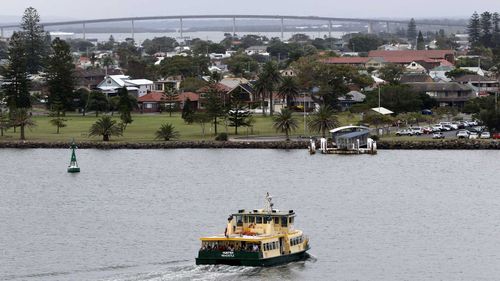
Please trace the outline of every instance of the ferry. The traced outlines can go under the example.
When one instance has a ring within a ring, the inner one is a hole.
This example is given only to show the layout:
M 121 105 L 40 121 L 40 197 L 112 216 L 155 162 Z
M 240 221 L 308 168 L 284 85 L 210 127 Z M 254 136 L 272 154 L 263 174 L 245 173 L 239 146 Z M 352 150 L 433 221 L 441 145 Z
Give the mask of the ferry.
M 273 266 L 295 261 L 306 259 L 308 256 L 307 252 L 310 248 L 308 237 L 304 235 L 302 231 L 294 228 L 294 222 L 296 215 L 294 211 L 282 212 L 273 208 L 272 198 L 268 193 L 266 196 L 266 205 L 264 209 L 246 210 L 240 210 L 236 213 L 229 216 L 227 226 L 224 234 L 206 237 L 201 237 L 201 248 L 196 259 L 196 265 L 214 265 L 219 264 L 237 266 L 245 266 L 264 267 Z

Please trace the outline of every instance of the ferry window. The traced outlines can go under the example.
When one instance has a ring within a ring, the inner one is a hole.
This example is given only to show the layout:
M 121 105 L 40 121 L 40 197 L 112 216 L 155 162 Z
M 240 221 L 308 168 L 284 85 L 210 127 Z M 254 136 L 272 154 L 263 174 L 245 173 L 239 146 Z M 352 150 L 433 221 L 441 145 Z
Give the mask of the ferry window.
M 279 217 L 274 217 L 274 224 L 279 225 Z
M 244 216 L 243 219 L 244 217 L 244 223 L 248 223 L 248 216 Z
M 289 223 L 292 224 L 294 223 L 294 218 L 292 217 L 289 218 Z
M 256 216 L 256 223 L 258 224 L 262 224 L 262 217 L 258 216 L 257 218 Z
M 249 218 L 249 223 L 255 223 L 255 217 L 251 216 Z
M 282 217 L 281 220 L 281 226 L 283 227 L 287 227 L 287 217 Z
M 243 216 L 236 216 L 236 221 L 238 226 L 241 226 L 243 224 L 242 217 Z

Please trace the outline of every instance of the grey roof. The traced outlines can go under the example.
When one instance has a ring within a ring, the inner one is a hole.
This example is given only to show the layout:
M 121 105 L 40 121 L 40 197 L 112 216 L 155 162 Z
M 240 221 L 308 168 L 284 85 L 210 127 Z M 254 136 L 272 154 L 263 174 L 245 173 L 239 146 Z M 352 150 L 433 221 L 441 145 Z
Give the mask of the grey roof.
M 450 91 L 457 92 L 465 92 L 472 91 L 471 87 L 467 85 L 463 85 L 456 82 L 446 82 L 442 83 L 430 82 L 416 82 L 412 83 L 406 83 L 404 84 L 409 85 L 412 90 L 419 92 L 447 92 L 445 91 L 452 92 Z
M 367 130 L 362 130 L 364 131 L 353 132 L 341 135 L 336 138 L 339 139 L 349 139 L 354 138 L 365 135 L 369 134 L 369 131 Z
M 363 102 L 365 99 L 366 97 L 367 96 L 357 91 L 352 91 L 343 96 L 338 98 L 339 101 L 346 101 L 359 102 Z M 346 96 L 350 96 L 349 98 Z
M 463 75 L 459 77 L 458 77 L 453 81 L 460 82 L 476 82 L 483 81 L 494 82 L 498 81 L 494 78 L 491 78 L 473 74 L 466 74 L 468 75 Z

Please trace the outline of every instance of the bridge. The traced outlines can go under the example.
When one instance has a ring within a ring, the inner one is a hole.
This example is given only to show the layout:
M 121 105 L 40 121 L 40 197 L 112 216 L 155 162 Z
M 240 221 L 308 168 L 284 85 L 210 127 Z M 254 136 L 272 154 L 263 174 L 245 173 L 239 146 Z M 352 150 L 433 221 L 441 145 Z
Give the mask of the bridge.
M 373 24 L 382 23 L 386 25 L 388 31 L 390 24 L 408 24 L 409 20 L 372 19 L 352 18 L 329 17 L 309 16 L 272 15 L 232 15 L 224 14 L 222 15 L 187 15 L 165 16 L 128 17 L 81 20 L 53 22 L 42 22 L 41 25 L 45 27 L 50 26 L 58 26 L 81 25 L 84 40 L 86 36 L 86 25 L 100 23 L 127 22 L 131 22 L 131 34 L 133 39 L 135 32 L 135 22 L 142 21 L 165 20 L 179 20 L 179 30 L 181 38 L 183 38 L 183 21 L 187 19 L 232 19 L 233 23 L 233 34 L 236 34 L 236 19 L 264 19 L 279 20 L 281 25 L 281 37 L 283 40 L 284 34 L 284 20 L 302 20 L 323 22 L 328 24 L 328 34 L 331 39 L 333 22 L 350 22 L 363 23 L 367 24 L 368 29 L 368 33 L 373 33 Z M 466 24 L 455 24 L 453 23 L 447 24 L 437 21 L 425 21 L 425 23 L 420 23 L 419 25 L 442 27 L 450 27 L 465 28 Z M 16 29 L 20 28 L 20 24 L 13 24 L 11 25 L 0 25 L 0 36 L 4 38 L 4 29 Z

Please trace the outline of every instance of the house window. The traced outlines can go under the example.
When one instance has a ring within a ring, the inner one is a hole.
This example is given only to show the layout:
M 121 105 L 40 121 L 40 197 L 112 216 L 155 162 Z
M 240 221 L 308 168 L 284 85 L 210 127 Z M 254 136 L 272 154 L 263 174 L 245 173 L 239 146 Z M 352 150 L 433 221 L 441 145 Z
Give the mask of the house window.
M 154 106 L 150 103 L 147 103 L 146 105 L 146 109 L 152 109 L 153 107 Z

